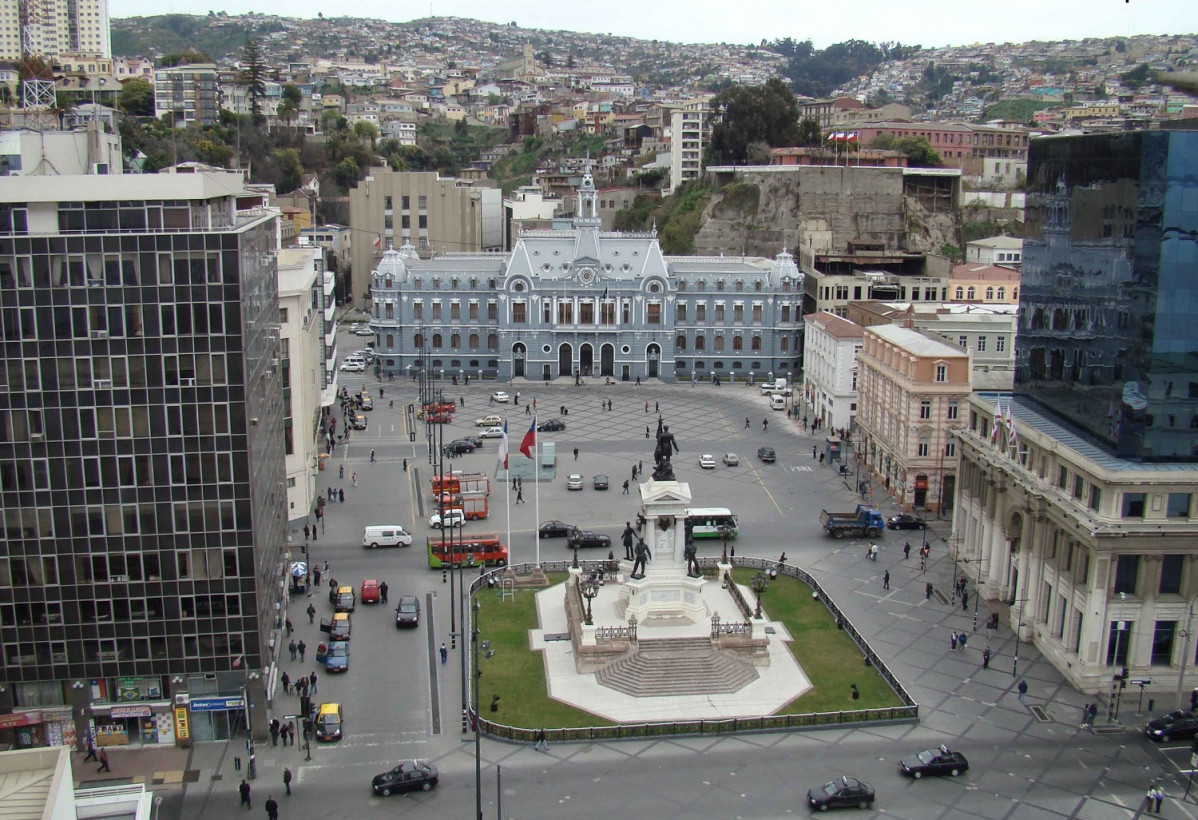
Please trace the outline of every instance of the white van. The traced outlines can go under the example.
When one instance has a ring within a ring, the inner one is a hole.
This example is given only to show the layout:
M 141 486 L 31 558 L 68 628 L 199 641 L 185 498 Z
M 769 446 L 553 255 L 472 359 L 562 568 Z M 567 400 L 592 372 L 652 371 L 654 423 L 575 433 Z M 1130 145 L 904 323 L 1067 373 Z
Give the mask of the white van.
M 364 527 L 363 546 L 372 549 L 382 547 L 411 546 L 413 539 L 412 535 L 408 533 L 400 525 L 376 525 Z
M 784 410 L 786 406 L 786 398 L 780 395 L 772 395 L 769 397 L 770 403 L 770 408 L 773 410 Z

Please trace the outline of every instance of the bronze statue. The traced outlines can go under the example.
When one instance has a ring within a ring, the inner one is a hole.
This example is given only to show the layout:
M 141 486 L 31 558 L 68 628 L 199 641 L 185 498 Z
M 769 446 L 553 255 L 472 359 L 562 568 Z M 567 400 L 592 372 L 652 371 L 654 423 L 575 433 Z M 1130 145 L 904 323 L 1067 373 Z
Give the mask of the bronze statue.
M 657 444 L 654 455 L 656 466 L 652 475 L 653 479 L 658 481 L 675 480 L 675 476 L 670 461 L 673 454 L 680 451 L 673 434 L 669 432 L 669 427 L 661 424 L 659 419 L 660 432 L 657 437 Z
M 631 577 L 635 579 L 639 579 L 644 577 L 645 566 L 648 560 L 652 560 L 649 548 L 643 539 L 639 539 L 635 549 L 635 560 L 632 571 Z
M 684 551 L 684 556 L 687 563 L 687 574 L 689 577 L 696 578 L 701 576 L 697 556 L 697 549 L 693 541 L 688 538 Z

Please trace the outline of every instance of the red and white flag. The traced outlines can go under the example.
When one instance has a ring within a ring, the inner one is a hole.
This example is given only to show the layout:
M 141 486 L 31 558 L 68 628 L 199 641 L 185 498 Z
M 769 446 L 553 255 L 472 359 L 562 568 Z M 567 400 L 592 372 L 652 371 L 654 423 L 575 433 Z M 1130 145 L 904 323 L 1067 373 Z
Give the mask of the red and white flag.
M 991 435 L 990 440 L 991 444 L 995 444 L 998 439 L 1000 425 L 1003 423 L 1003 417 L 1000 402 L 996 399 L 995 404 Z
M 523 438 L 519 449 L 522 454 L 529 458 L 533 458 L 532 450 L 536 447 L 536 420 L 535 416 L 530 426 Z
M 846 134 L 845 139 L 846 142 L 854 142 L 858 140 L 859 136 L 859 132 L 854 131 Z
M 1010 401 L 1005 414 L 1005 423 L 1007 430 L 1009 454 L 1013 459 L 1018 458 L 1018 438 L 1011 409 Z
M 508 468 L 509 445 L 508 434 L 508 424 L 505 416 L 503 428 L 503 433 L 498 452 L 498 458 L 505 472 Z
M 378 248 L 381 246 L 383 238 L 382 234 L 378 234 L 373 242 L 373 247 Z

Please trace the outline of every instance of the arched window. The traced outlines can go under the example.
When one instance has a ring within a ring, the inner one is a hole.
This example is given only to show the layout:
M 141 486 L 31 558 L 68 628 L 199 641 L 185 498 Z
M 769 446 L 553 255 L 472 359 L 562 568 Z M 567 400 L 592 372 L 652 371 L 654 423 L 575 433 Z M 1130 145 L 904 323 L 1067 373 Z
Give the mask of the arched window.
M 997 300 L 1003 300 L 1006 298 L 1005 289 L 1004 287 L 999 287 L 997 291 Z
M 472 350 L 477 350 L 479 346 L 480 339 L 478 333 L 472 333 L 469 338 L 469 345 Z
M 683 280 L 679 280 L 677 284 L 677 290 L 680 292 L 685 292 L 687 288 L 686 287 L 686 282 Z
M 955 300 L 964 300 L 964 288 L 959 286 L 955 289 Z
M 424 342 L 424 338 L 422 334 L 418 333 L 414 335 L 414 348 L 419 349 L 423 348 Z
M 780 340 L 780 348 L 782 352 L 787 352 L 789 347 L 789 338 L 784 336 Z
M 432 280 L 432 285 L 433 289 L 439 289 L 441 284 L 439 277 Z
M 495 289 L 497 284 L 495 279 L 491 278 L 493 279 L 489 279 L 488 283 L 488 287 L 493 290 Z
M 686 337 L 683 335 L 678 335 L 676 338 L 676 350 L 681 351 L 686 350 Z
M 754 288 L 755 292 L 762 292 L 762 282 L 758 281 L 754 283 Z M 789 290 L 789 283 L 787 283 L 784 290 Z
M 724 347 L 724 337 L 721 335 L 716 335 L 714 339 L 714 350 L 718 352 L 723 351 Z
M 422 279 L 418 277 L 414 279 L 413 284 L 414 288 L 418 289 L 422 287 Z
M 469 287 L 472 289 L 477 289 L 477 278 L 471 278 L 469 281 Z
M 974 300 L 976 295 L 974 287 L 970 286 L 966 292 L 966 299 L 971 301 Z
M 699 280 L 698 285 L 698 292 L 705 292 L 706 288 L 706 284 L 705 280 Z
M 760 351 L 762 342 L 761 343 L 761 338 L 759 335 L 755 335 L 752 339 L 751 348 L 754 351 Z
M 432 338 L 432 346 L 438 349 L 442 347 L 442 338 L 441 334 L 434 334 Z
M 723 280 L 718 280 L 716 287 L 717 292 L 723 292 L 725 289 L 725 284 Z
M 791 288 L 791 281 L 784 281 L 782 287 L 783 292 L 790 292 Z M 758 281 L 756 290 L 761 291 L 760 283 Z
M 455 333 L 451 335 L 451 340 L 450 345 L 452 349 L 456 350 L 460 348 L 461 342 L 460 338 L 460 334 Z
M 743 338 L 739 335 L 734 335 L 732 343 L 732 347 L 733 351 L 741 351 L 743 348 Z
M 1018 301 L 1019 297 L 1018 292 L 1018 288 L 1016 287 L 1017 288 L 1013 288 L 1012 293 L 1012 297 L 1011 295 L 1012 300 Z
M 451 279 L 451 288 L 453 289 L 457 289 L 459 284 L 459 281 L 456 277 Z
M 742 281 L 738 280 L 735 283 L 735 292 L 743 292 L 744 285 Z
M 705 350 L 705 336 L 697 336 L 695 340 L 695 350 L 700 351 Z
M 488 335 L 488 348 L 492 350 L 498 350 L 498 335 L 493 333 Z
M 388 276 L 385 280 L 385 288 L 391 288 L 394 286 L 392 277 Z
M 389 349 L 393 348 L 395 344 L 393 334 L 388 333 L 385 337 L 385 346 Z
M 988 301 L 993 300 L 994 296 L 994 289 L 991 287 L 987 287 L 985 291 L 985 299 Z

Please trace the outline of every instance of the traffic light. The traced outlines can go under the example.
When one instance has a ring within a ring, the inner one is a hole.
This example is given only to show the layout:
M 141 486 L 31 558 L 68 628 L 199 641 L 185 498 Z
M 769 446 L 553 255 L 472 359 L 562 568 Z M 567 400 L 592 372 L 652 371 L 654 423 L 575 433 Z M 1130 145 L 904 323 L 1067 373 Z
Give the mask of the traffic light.
M 442 569 L 442 580 L 443 584 L 448 583 L 448 573 L 447 569 L 443 564 Z

